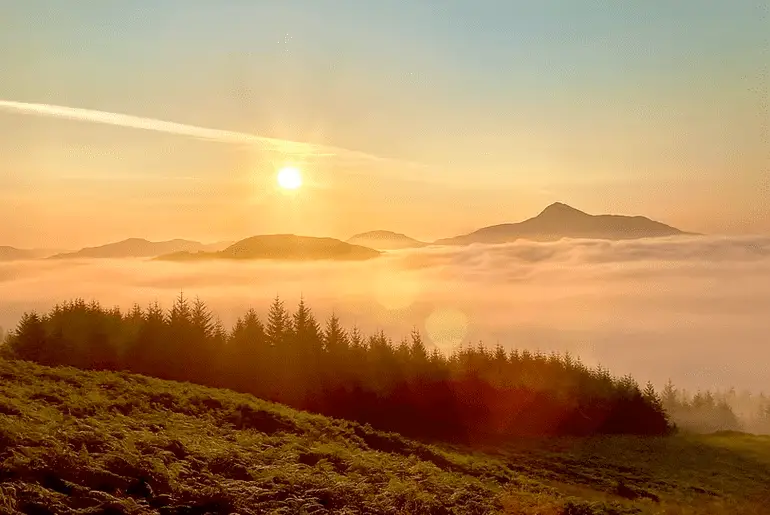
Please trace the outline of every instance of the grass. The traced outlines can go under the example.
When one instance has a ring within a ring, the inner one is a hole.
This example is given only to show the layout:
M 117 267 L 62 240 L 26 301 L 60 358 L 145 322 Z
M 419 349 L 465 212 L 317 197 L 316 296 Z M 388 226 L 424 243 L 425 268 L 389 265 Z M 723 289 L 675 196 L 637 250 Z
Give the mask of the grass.
M 0 513 L 67 514 L 71 513 L 250 514 L 476 514 L 499 513 L 527 515 L 670 514 L 768 514 L 770 502 L 770 438 L 736 434 L 658 438 L 621 437 L 577 439 L 519 440 L 503 447 L 473 449 L 425 444 L 353 423 L 293 410 L 243 394 L 126 374 L 82 371 L 0 360 Z

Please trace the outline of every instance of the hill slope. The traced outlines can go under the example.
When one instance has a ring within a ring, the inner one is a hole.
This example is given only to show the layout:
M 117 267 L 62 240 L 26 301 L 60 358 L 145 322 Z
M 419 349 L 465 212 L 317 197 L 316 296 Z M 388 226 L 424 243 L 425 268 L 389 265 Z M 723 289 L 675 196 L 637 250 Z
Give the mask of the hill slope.
M 133 513 L 137 514 L 228 513 L 297 513 L 562 514 L 764 514 L 770 470 L 770 439 L 737 435 L 703 437 L 570 439 L 528 440 L 516 445 L 482 452 L 423 444 L 353 423 L 296 411 L 243 394 L 119 373 L 78 371 L 70 368 L 52 368 L 0 359 L 0 513 Z
M 417 248 L 427 246 L 427 243 L 417 240 L 403 234 L 390 231 L 380 230 L 356 234 L 347 240 L 348 243 L 372 248 L 380 250 L 397 250 L 411 248 Z
M 379 251 L 369 248 L 350 244 L 331 238 L 322 238 L 292 235 L 288 234 L 254 236 L 237 242 L 223 250 L 218 252 L 179 252 L 161 256 L 157 259 L 177 261 L 220 259 L 232 259 L 249 260 L 264 259 L 287 260 L 362 260 L 374 258 L 380 255 Z
M 518 223 L 508 223 L 486 227 L 465 235 L 439 240 L 434 243 L 444 245 L 465 245 L 475 243 L 501 243 L 524 239 L 540 241 L 552 241 L 566 237 L 617 240 L 680 235 L 688 234 L 680 230 L 642 216 L 604 215 L 591 215 L 561 203 L 554 203 L 546 208 L 537 216 Z
M 126 258 L 153 257 L 169 253 L 186 251 L 190 252 L 213 251 L 220 250 L 230 244 L 224 242 L 220 243 L 204 244 L 199 242 L 180 239 L 158 242 L 153 242 L 138 238 L 131 238 L 122 241 L 95 247 L 87 247 L 75 252 L 54 255 L 49 259 L 92 258 Z

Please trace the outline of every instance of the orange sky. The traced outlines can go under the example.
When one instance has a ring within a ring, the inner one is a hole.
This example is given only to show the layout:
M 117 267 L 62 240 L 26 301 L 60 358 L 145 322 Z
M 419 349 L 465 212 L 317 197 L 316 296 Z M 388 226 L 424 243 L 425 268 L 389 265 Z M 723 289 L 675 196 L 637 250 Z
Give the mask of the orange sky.
M 467 232 L 485 225 L 525 219 L 557 200 L 591 213 L 642 214 L 691 231 L 737 233 L 770 231 L 770 155 L 766 34 L 751 2 L 694 4 L 688 1 L 666 10 L 653 5 L 554 10 L 546 6 L 523 9 L 483 1 L 472 14 L 460 2 L 448 1 L 441 12 L 404 2 L 389 10 L 353 6 L 331 12 L 297 0 L 280 6 L 147 4 L 144 9 L 84 7 L 64 8 L 52 1 L 45 12 L 19 2 L 0 20 L 0 46 L 14 51 L 0 53 L 0 203 L 0 246 L 72 248 L 128 238 L 226 240 L 262 233 L 290 232 L 346 238 L 361 230 L 390 229 L 428 240 Z M 299 160 L 307 184 L 290 198 L 274 190 L 275 167 L 287 160 Z M 213 135 L 211 129 L 334 146 L 333 156 L 306 156 L 309 147 L 266 146 L 259 138 Z M 74 120 L 7 107 L 15 102 L 90 109 L 103 113 Z M 161 122 L 176 122 L 197 127 L 192 133 Z M 109 113 L 121 113 L 155 121 L 128 121 Z

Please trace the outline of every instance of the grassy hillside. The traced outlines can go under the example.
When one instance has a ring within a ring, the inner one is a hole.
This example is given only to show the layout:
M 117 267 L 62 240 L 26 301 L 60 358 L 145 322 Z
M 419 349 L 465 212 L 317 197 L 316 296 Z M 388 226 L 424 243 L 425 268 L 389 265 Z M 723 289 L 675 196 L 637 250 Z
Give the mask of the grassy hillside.
M 225 513 L 472 514 L 476 513 L 555 514 L 705 513 L 766 514 L 770 476 L 770 439 L 741 435 L 654 438 L 620 437 L 578 439 L 520 440 L 518 444 L 481 450 L 430 446 L 356 424 L 298 411 L 233 392 L 112 372 L 90 372 L 0 360 L 0 513 Z
M 652 385 L 642 390 L 632 377 L 615 378 L 604 368 L 591 369 L 567 355 L 506 351 L 502 346 L 462 348 L 447 356 L 434 348 L 430 353 L 417 330 L 397 345 L 382 332 L 365 337 L 355 328 L 345 332 L 336 317 L 330 317 L 323 331 L 303 300 L 292 315 L 276 297 L 263 324 L 253 309 L 237 321 L 230 332 L 215 322 L 202 300 L 189 305 L 182 295 L 166 313 L 156 304 L 144 310 L 136 306 L 127 313 L 79 300 L 57 306 L 45 315 L 26 314 L 0 350 L 6 356 L 51 366 L 64 365 L 89 370 L 128 371 L 158 378 L 226 388 L 328 416 L 368 423 L 380 429 L 421 438 L 432 438 L 459 443 L 506 440 L 514 436 L 614 434 L 664 435 L 672 431 L 662 404 Z

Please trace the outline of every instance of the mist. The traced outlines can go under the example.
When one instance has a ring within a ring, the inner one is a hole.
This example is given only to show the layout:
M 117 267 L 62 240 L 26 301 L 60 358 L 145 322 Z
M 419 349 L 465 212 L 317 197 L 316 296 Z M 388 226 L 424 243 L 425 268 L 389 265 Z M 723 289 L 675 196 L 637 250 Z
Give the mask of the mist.
M 416 327 L 426 336 L 426 341 L 445 351 L 481 340 L 488 345 L 573 353 L 588 365 L 602 364 L 618 375 L 630 373 L 639 381 L 662 386 L 669 378 L 687 390 L 731 388 L 767 392 L 766 364 L 770 358 L 767 336 L 770 330 L 770 237 L 680 237 L 627 241 L 565 240 L 549 243 L 523 241 L 499 245 L 429 248 L 392 252 L 379 259 L 357 263 L 210 262 L 174 263 L 134 260 L 21 261 L 0 263 L 0 327 L 12 329 L 26 310 L 45 311 L 56 303 L 78 297 L 124 308 L 156 301 L 168 308 L 178 294 L 203 299 L 228 327 L 250 306 L 263 314 L 277 294 L 292 308 L 302 296 L 321 320 L 334 312 L 346 326 L 356 325 L 366 333 L 381 329 L 397 341 Z

